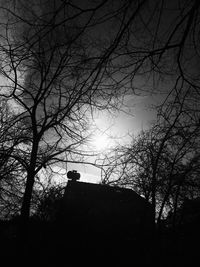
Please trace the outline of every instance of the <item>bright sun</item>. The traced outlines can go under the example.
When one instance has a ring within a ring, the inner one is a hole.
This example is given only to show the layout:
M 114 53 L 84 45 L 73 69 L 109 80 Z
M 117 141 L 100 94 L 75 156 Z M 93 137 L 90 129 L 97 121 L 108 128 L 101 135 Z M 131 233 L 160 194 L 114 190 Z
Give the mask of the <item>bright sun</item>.
M 109 143 L 109 141 L 107 135 L 103 134 L 97 134 L 99 135 L 95 135 L 92 141 L 92 145 L 93 145 L 95 150 L 100 151 L 105 150 L 107 147 Z

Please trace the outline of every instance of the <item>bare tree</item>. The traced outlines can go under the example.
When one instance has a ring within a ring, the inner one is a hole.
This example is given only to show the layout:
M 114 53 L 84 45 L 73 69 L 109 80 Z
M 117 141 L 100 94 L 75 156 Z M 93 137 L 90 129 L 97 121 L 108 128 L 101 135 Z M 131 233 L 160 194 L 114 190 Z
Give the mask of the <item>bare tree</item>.
M 185 188 L 187 192 L 194 190 L 189 190 L 189 184 L 194 176 L 192 173 L 197 171 L 197 164 L 199 156 L 199 110 L 198 106 L 199 100 L 199 75 L 198 71 L 199 51 L 198 37 L 199 27 L 199 1 L 166 1 L 146 1 L 142 11 L 133 24 L 129 25 L 126 37 L 126 45 L 121 47 L 121 55 L 123 58 L 122 72 L 126 74 L 126 80 L 131 89 L 140 94 L 143 90 L 148 93 L 150 88 L 156 92 L 164 94 L 165 101 L 158 108 L 158 116 L 155 124 L 148 133 L 144 133 L 139 137 L 134 140 L 132 144 L 127 147 L 117 148 L 112 156 L 105 159 L 106 165 L 106 171 L 104 175 L 104 182 L 110 182 L 108 177 L 113 176 L 122 185 L 131 186 L 131 185 L 151 201 L 156 214 L 157 203 L 159 202 L 160 208 L 159 219 L 163 213 L 165 205 L 170 203 L 173 197 L 175 200 L 173 206 L 176 210 L 177 202 L 180 196 L 180 188 Z M 176 175 L 179 175 L 179 187 L 174 181 Z M 164 184 L 163 190 L 159 184 Z M 190 181 L 186 187 L 188 177 Z M 170 195 L 173 190 L 174 196 Z M 197 175 L 195 179 L 197 182 Z
M 109 1 L 103 1 L 87 6 L 67 1 L 52 1 L 48 4 L 44 1 L 37 1 L 33 3 L 24 1 L 3 3 L 0 8 L 3 15 L 1 25 L 1 72 L 5 82 L 1 89 L 1 95 L 11 100 L 18 110 L 14 125 L 16 127 L 17 123 L 22 123 L 26 128 L 27 142 L 15 151 L 14 157 L 23 167 L 27 175 L 21 211 L 22 218 L 26 220 L 29 216 L 32 192 L 36 176 L 42 168 L 46 168 L 59 162 L 81 162 L 84 154 L 82 146 L 88 138 L 88 117 L 94 108 L 103 109 L 116 108 L 116 104 L 121 95 L 127 90 L 123 75 L 119 77 L 117 73 L 120 69 L 119 64 L 120 55 L 114 55 L 123 40 L 129 26 L 139 13 L 145 1 L 138 2 L 133 4 L 133 12 L 129 12 L 129 1 L 113 4 Z M 103 34 L 102 27 L 108 26 L 115 23 L 111 36 L 108 32 L 104 38 L 99 39 L 98 31 Z
M 107 165 L 105 168 L 105 174 L 103 174 L 103 182 L 132 188 L 141 195 L 151 202 L 155 213 L 154 215 L 159 225 L 162 218 L 165 217 L 168 211 L 172 211 L 174 215 L 174 223 L 175 221 L 177 208 L 181 206 L 185 198 L 193 198 L 199 196 L 199 162 L 200 158 L 199 141 L 199 126 L 194 129 L 191 126 L 185 129 L 181 124 L 182 118 L 180 117 L 181 113 L 176 113 L 176 116 L 167 123 L 164 119 L 161 124 L 155 124 L 148 130 L 143 132 L 138 136 L 132 139 L 132 143 L 127 145 L 116 148 L 109 158 L 104 159 Z
M 22 197 L 24 171 L 22 167 L 15 157 L 15 152 L 23 142 L 26 143 L 26 138 L 22 138 L 25 133 L 21 123 L 16 126 L 15 121 L 15 116 L 9 106 L 6 99 L 1 98 L 0 111 L 0 206 L 1 218 L 9 217 L 15 213 L 19 212 L 20 205 L 20 201 L 21 195 Z
M 141 1 L 108 1 L 104 0 L 85 4 L 72 1 L 50 1 L 47 6 L 46 1 L 39 1 L 29 2 L 21 0 L 1 4 L 0 8 L 2 13 L 1 30 L 1 74 L 7 82 L 1 87 L 1 95 L 12 98 L 19 109 L 18 120 L 26 124 L 27 130 L 30 140 L 22 149 L 18 158 L 27 174 L 27 180 L 22 209 L 23 218 L 28 218 L 32 191 L 36 175 L 43 167 L 62 161 L 78 161 L 77 156 L 82 154 L 80 147 L 87 138 L 87 116 L 94 108 L 107 109 L 115 107 L 121 96 L 134 91 L 139 93 L 150 89 L 160 91 L 162 87 L 171 100 L 177 95 L 184 94 L 191 88 L 198 94 L 199 82 L 197 69 L 199 54 L 198 43 L 199 19 L 199 1 Z

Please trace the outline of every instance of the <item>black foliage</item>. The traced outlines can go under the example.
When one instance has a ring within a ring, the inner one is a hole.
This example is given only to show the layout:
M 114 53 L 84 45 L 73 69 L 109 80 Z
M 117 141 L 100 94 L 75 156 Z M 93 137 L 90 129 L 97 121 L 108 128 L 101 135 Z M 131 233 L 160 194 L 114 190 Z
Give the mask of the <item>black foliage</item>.
M 80 264 L 87 264 L 91 265 L 96 264 L 126 266 L 166 266 L 194 266 L 198 256 L 198 247 L 196 244 L 200 236 L 199 224 L 200 220 L 199 213 L 198 201 L 194 202 L 186 205 L 185 221 L 174 229 L 164 221 L 161 229 L 157 229 L 154 235 L 144 235 L 138 228 L 134 230 L 135 235 L 124 235 L 124 230 L 115 228 L 111 229 L 103 228 L 100 222 L 95 223 L 94 227 L 86 227 L 90 224 L 88 215 L 84 215 L 77 217 L 72 215 L 69 211 L 65 213 L 65 217 L 61 214 L 55 218 L 34 216 L 30 218 L 28 225 L 25 225 L 21 222 L 20 217 L 16 217 L 11 220 L 0 222 L 1 252 L 7 263 L 23 263 L 23 261 L 27 263 L 43 264 L 53 266 L 77 266 Z M 58 193 L 58 201 L 62 207 L 61 199 Z M 55 203 L 51 202 L 54 207 L 57 200 L 55 196 Z M 54 196 L 55 191 L 51 190 Z M 106 222 L 109 226 L 110 221 Z M 47 198 L 49 200 L 50 194 Z

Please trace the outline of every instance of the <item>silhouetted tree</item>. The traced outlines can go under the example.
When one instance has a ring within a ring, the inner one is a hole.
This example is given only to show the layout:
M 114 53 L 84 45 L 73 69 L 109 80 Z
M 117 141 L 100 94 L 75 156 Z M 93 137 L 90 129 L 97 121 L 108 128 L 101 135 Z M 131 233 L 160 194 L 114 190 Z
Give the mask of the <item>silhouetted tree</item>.
M 0 206 L 1 218 L 6 217 L 13 215 L 18 212 L 20 208 L 20 202 L 24 185 L 24 171 L 22 167 L 16 158 L 16 153 L 18 157 L 20 153 L 20 146 L 26 143 L 27 137 L 25 139 L 25 129 L 23 129 L 23 125 L 21 124 L 16 125 L 15 116 L 9 106 L 5 98 L 1 98 L 0 109 Z
M 158 214 L 160 220 L 166 209 L 173 207 L 175 215 L 178 203 L 181 202 L 184 194 L 198 194 L 198 180 L 199 142 L 199 85 L 198 70 L 199 48 L 198 41 L 199 23 L 199 1 L 194 1 L 147 1 L 143 7 L 143 11 L 134 23 L 134 33 L 130 25 L 126 45 L 122 49 L 126 49 L 124 60 L 124 72 L 131 78 L 132 84 L 132 88 L 139 93 L 142 88 L 147 91 L 153 88 L 155 92 L 161 93 L 164 100 L 161 105 L 157 108 L 158 116 L 155 123 L 148 132 L 142 134 L 138 137 L 133 139 L 132 144 L 116 149 L 111 157 L 107 155 L 104 161 L 106 171 L 103 175 L 104 182 L 114 182 L 109 178 L 112 176 L 122 185 L 127 186 L 131 186 L 151 201 Z
M 164 91 L 172 99 L 177 95 L 184 94 L 191 88 L 198 94 L 199 87 L 198 70 L 198 61 L 199 1 L 147 1 L 106 1 L 79 3 L 59 0 L 50 2 L 40 1 L 10 1 L 1 4 L 2 19 L 1 24 L 1 73 L 4 78 L 4 84 L 1 88 L 1 95 L 13 99 L 19 110 L 18 120 L 26 124 L 30 141 L 21 152 L 20 161 L 27 174 L 27 179 L 22 208 L 22 217 L 28 218 L 34 181 L 36 176 L 43 167 L 47 167 L 58 162 L 71 161 L 81 161 L 77 156 L 83 154 L 80 148 L 87 136 L 87 121 L 86 117 L 94 108 L 105 109 L 116 107 L 117 102 L 127 93 L 135 92 L 139 93 L 149 90 Z
M 173 154 L 176 155 L 176 159 L 182 161 L 178 172 L 174 176 L 176 182 L 173 188 L 173 207 L 174 223 L 175 225 L 176 211 L 180 206 L 186 197 L 190 199 L 197 197 L 199 194 L 199 164 L 200 156 L 199 137 L 200 129 L 199 114 L 200 116 L 198 105 L 200 99 L 197 88 L 190 86 L 186 87 L 184 83 L 182 85 L 175 87 L 173 97 L 170 97 L 162 106 L 158 108 L 158 124 L 160 128 L 169 132 L 168 144 L 173 150 Z
M 120 70 L 119 63 L 120 55 L 115 57 L 113 53 L 120 45 L 129 26 L 138 14 L 145 1 L 138 2 L 133 4 L 133 12 L 129 13 L 129 2 L 125 1 L 114 5 L 108 1 L 102 1 L 98 3 L 91 3 L 88 7 L 65 1 L 52 1 L 48 4 L 42 1 L 30 2 L 18 1 L 1 4 L 2 17 L 1 28 L 1 73 L 4 80 L 4 85 L 1 90 L 1 95 L 13 100 L 18 110 L 18 115 L 16 119 L 16 123 L 20 122 L 26 125 L 28 141 L 15 157 L 22 166 L 26 173 L 26 182 L 21 211 L 22 218 L 26 221 L 29 216 L 31 200 L 35 179 L 40 170 L 58 162 L 82 162 L 84 153 L 81 147 L 87 139 L 88 120 L 87 116 L 94 108 L 105 109 L 116 107 L 117 100 L 127 89 L 123 77 L 118 77 L 116 70 Z M 108 34 L 100 41 L 98 33 L 102 34 L 102 27 L 110 25 L 116 22 L 111 35 Z
M 134 138 L 131 144 L 129 145 L 116 148 L 111 157 L 106 159 L 107 164 L 102 182 L 109 183 L 132 188 L 141 195 L 151 202 L 154 208 L 155 218 L 159 224 L 164 215 L 164 218 L 169 211 L 169 210 L 173 211 L 175 223 L 176 212 L 177 208 L 181 206 L 185 198 L 186 197 L 191 198 L 199 196 L 199 163 L 200 157 L 199 148 L 197 144 L 198 137 L 190 135 L 182 140 L 177 139 L 176 119 L 169 128 L 162 125 L 154 124 L 150 130 L 144 131 L 138 136 Z
M 47 221 L 53 222 L 57 219 L 58 219 L 60 208 L 61 210 L 62 205 L 61 201 L 62 201 L 64 191 L 64 187 L 60 186 L 51 186 L 50 188 L 45 191 L 42 191 L 41 194 L 43 194 L 39 196 L 39 201 L 38 201 L 36 209 L 34 213 L 34 217 L 35 217 L 43 221 L 49 222 Z

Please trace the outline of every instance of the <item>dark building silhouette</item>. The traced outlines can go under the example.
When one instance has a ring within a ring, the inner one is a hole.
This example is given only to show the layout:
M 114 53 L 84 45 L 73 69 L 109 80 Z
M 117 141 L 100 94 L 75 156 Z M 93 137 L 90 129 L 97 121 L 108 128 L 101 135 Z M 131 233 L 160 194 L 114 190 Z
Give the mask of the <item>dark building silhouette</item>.
M 67 184 L 62 202 L 62 206 L 59 219 L 61 232 L 62 236 L 66 235 L 67 244 L 70 250 L 85 252 L 82 255 L 90 251 L 91 254 L 97 255 L 103 251 L 105 252 L 104 258 L 108 257 L 112 261 L 117 255 L 122 262 L 126 261 L 128 262 L 134 255 L 135 261 L 143 261 L 149 258 L 144 256 L 149 253 L 149 249 L 151 246 L 151 236 L 154 223 L 153 220 L 153 214 L 151 206 L 147 201 L 132 190 L 128 189 L 105 185 L 82 182 L 78 181 L 70 175 L 70 179 Z M 75 174 L 77 179 L 77 174 Z
M 141 197 L 132 190 L 128 189 L 105 185 L 81 182 L 77 182 L 73 180 L 69 180 L 64 193 L 63 202 L 63 215 L 67 216 L 69 221 L 80 226 L 80 224 L 87 224 L 86 228 L 96 231 L 105 231 L 110 233 L 118 229 L 118 233 L 129 232 L 129 234 L 140 231 L 148 233 L 153 225 L 153 214 L 151 206 L 145 199 Z
M 182 220 L 181 222 L 184 226 L 184 224 L 199 224 L 200 220 L 200 199 L 198 196 L 197 198 L 190 200 L 191 199 L 186 199 L 183 204 L 182 206 L 181 213 Z
M 68 176 L 69 180 L 65 189 L 65 193 L 58 207 L 57 217 L 50 221 L 45 221 L 34 219 L 30 222 L 28 234 L 23 239 L 13 236 L 12 232 L 9 236 L 3 238 L 3 251 L 7 259 L 13 260 L 9 258 L 9 254 L 16 255 L 12 258 L 15 260 L 22 254 L 28 258 L 28 264 L 35 259 L 35 264 L 41 263 L 45 265 L 54 266 L 75 266 L 88 264 L 92 266 L 100 265 L 137 266 L 149 266 L 152 260 L 151 256 L 152 242 L 151 235 L 153 224 L 153 213 L 150 204 L 132 190 L 104 185 L 88 183 L 77 181 L 81 178 L 78 173 L 73 171 Z

